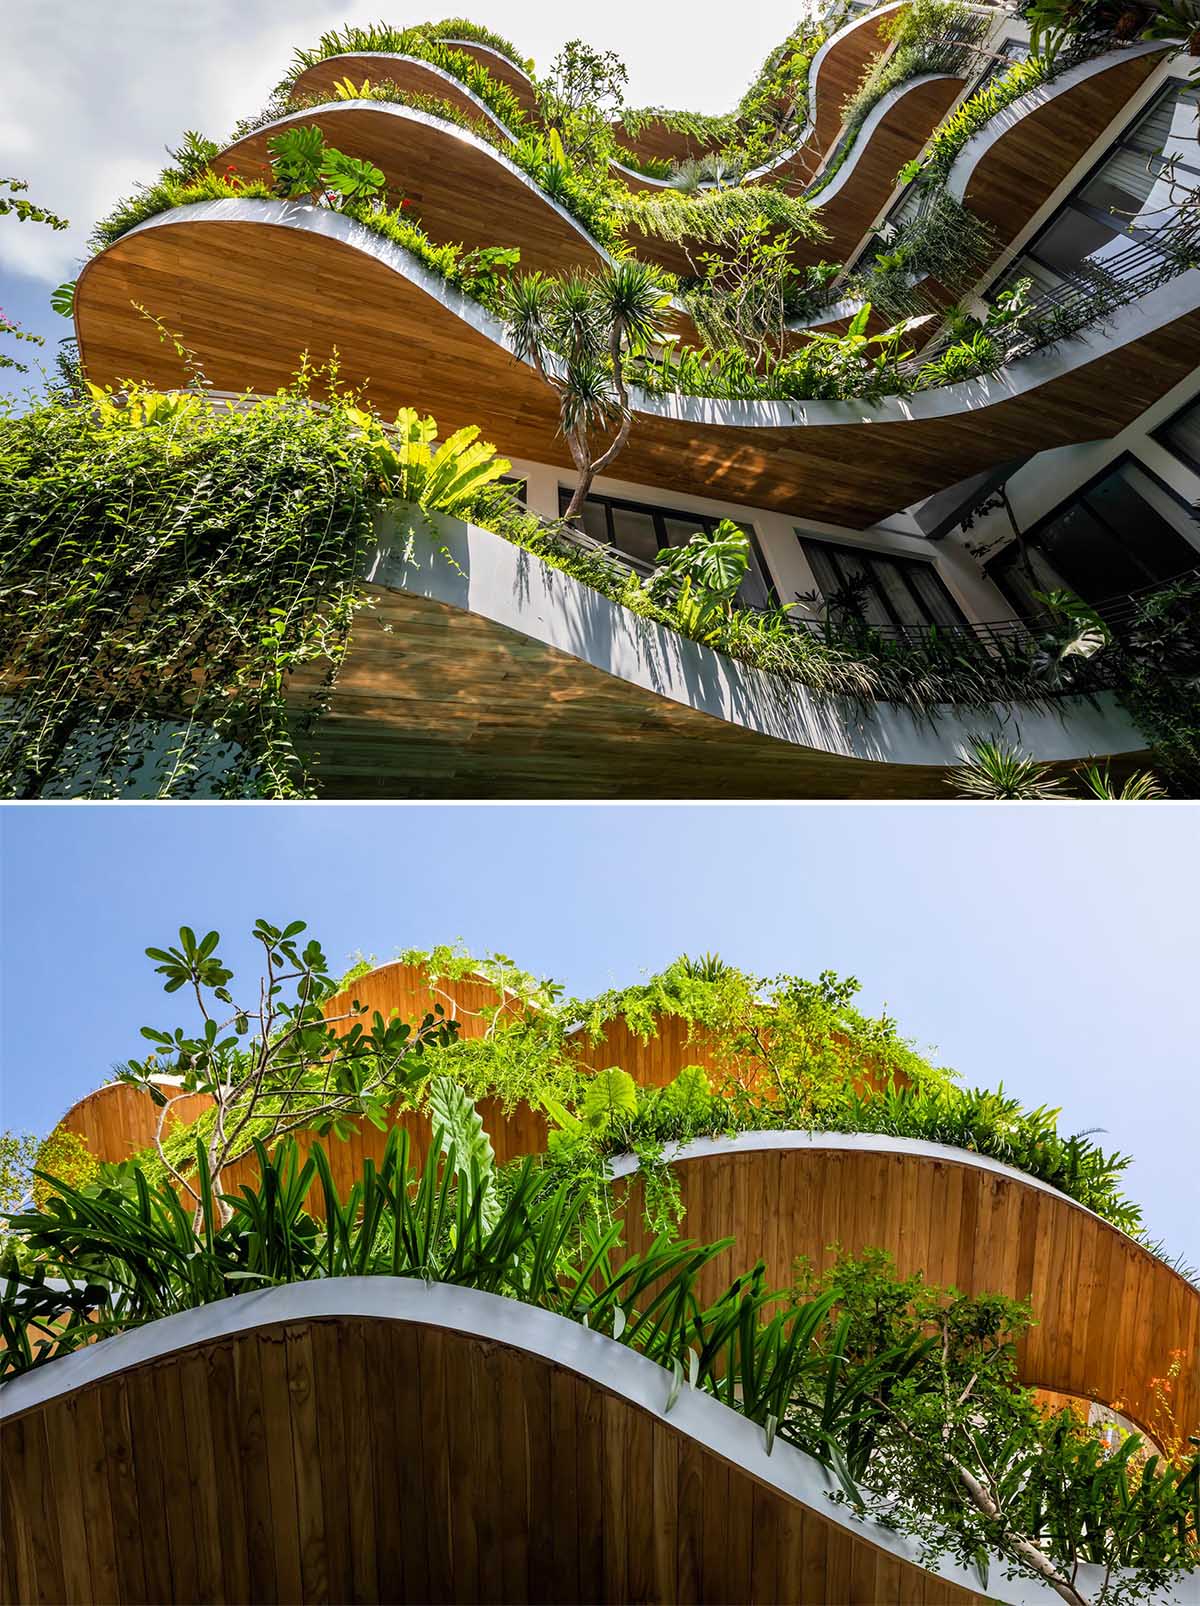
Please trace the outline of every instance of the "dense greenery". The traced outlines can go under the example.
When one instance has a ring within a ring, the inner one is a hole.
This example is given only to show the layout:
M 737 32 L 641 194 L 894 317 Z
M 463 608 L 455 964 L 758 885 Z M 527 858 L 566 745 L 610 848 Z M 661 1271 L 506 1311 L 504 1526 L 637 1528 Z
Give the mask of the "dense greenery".
M 427 972 L 437 998 L 441 979 L 484 978 L 494 991 L 477 1035 L 460 1035 L 450 994 L 440 995 L 445 1017 L 393 1042 L 382 1020 L 354 1029 L 353 980 L 330 976 L 318 943 L 298 949 L 299 921 L 283 932 L 261 923 L 254 935 L 270 957 L 267 1009 L 234 1002 L 232 978 L 219 959 L 215 932 L 199 943 L 185 927 L 177 948 L 148 950 L 173 989 L 214 995 L 213 1027 L 194 1034 L 144 1027 L 154 1052 L 128 1062 L 121 1074 L 150 1090 L 164 1072 L 181 1077 L 177 1096 L 204 1091 L 224 1109 L 218 1134 L 215 1113 L 160 1140 L 142 1161 L 152 1176 L 191 1166 L 198 1136 L 212 1175 L 246 1152 L 251 1134 L 274 1137 L 301 1125 L 342 1132 L 351 1113 L 379 1122 L 392 1105 L 427 1108 L 433 1088 L 450 1081 L 472 1099 L 495 1098 L 507 1112 L 522 1102 L 548 1111 L 560 1134 L 554 1158 L 569 1171 L 600 1177 L 607 1157 L 632 1149 L 669 1189 L 662 1171 L 665 1145 L 752 1129 L 868 1131 L 951 1144 L 1026 1170 L 1130 1232 L 1140 1232 L 1140 1210 L 1119 1191 L 1129 1157 L 1105 1152 L 1086 1135 L 1060 1136 L 1055 1109 L 1024 1110 L 1009 1094 L 959 1089 L 953 1072 L 929 1062 L 886 1016 L 871 1019 L 855 1008 L 858 981 L 825 972 L 816 983 L 794 976 L 754 977 L 711 956 L 680 959 L 643 983 L 587 999 L 565 997 L 559 985 L 527 975 L 505 955 L 480 959 L 445 948 L 400 957 Z M 615 1022 L 646 1042 L 671 1018 L 681 1021 L 708 1069 L 690 1066 L 666 1089 L 639 1087 L 624 1068 L 612 1066 L 602 1082 L 587 1069 L 591 1049 Z M 330 1026 L 319 1010 L 336 996 L 340 1004 Z M 282 1107 L 268 1097 L 280 1087 L 290 1090 Z M 353 1032 L 344 1050 L 334 1040 Z
M 102 797 L 123 784 L 162 797 L 219 786 L 226 795 L 296 796 L 310 786 L 295 739 L 321 708 L 345 651 L 378 509 L 397 495 L 425 510 L 471 512 L 481 487 L 509 466 L 466 429 L 432 452 L 432 426 L 402 412 L 390 436 L 325 374 L 304 373 L 290 392 L 240 405 L 213 401 L 198 389 L 167 396 L 139 391 L 41 403 L 0 431 L 0 595 L 5 596 L 0 651 L 12 687 L 0 717 L 0 787 L 8 796 L 50 796 L 63 787 Z M 312 667 L 318 684 L 297 701 L 289 691 L 289 677 Z M 318 381 L 327 389 L 323 405 L 311 405 L 307 390 Z
M 277 397 L 230 406 L 193 389 L 172 396 L 140 391 L 51 398 L 7 423 L 0 435 L 0 593 L 22 605 L 5 609 L 0 646 L 14 689 L 0 715 L 0 777 L 8 795 L 119 794 L 123 789 L 171 797 L 219 787 L 225 795 L 294 796 L 312 790 L 302 751 L 333 687 L 362 595 L 360 577 L 380 513 L 400 502 L 411 541 L 431 540 L 425 513 L 447 512 L 472 519 L 628 608 L 731 656 L 820 691 L 897 701 L 933 715 L 943 702 L 989 709 L 999 697 L 1035 701 L 1092 684 L 1092 657 L 1064 656 L 1079 630 L 1070 614 L 1001 653 L 967 651 L 955 637 L 934 630 L 905 644 L 882 639 L 855 620 L 851 598 L 812 630 L 794 625 L 789 611 L 708 607 L 702 569 L 685 596 L 667 572 L 644 580 L 607 555 L 581 547 L 562 527 L 523 511 L 497 479 L 509 466 L 467 430 L 452 438 L 434 459 L 435 424 L 407 410 L 387 429 L 339 388 L 336 375 L 304 372 L 295 387 Z M 1120 664 L 1179 751 L 1186 751 L 1188 715 L 1163 699 L 1188 695 L 1171 642 L 1191 628 L 1180 600 L 1174 612 L 1121 647 Z M 1168 670 L 1178 693 L 1151 684 Z M 290 689 L 299 670 L 308 692 Z
M 591 1190 L 551 1180 L 531 1158 L 498 1172 L 473 1107 L 449 1097 L 434 1137 L 442 1159 L 419 1172 L 410 1165 L 406 1135 L 391 1132 L 380 1165 L 368 1164 L 346 1197 L 340 1196 L 319 1142 L 301 1166 L 293 1139 L 271 1154 L 258 1146 L 258 1182 L 218 1200 L 198 1149 L 200 1207 L 193 1217 L 166 1183 L 151 1188 L 139 1173 L 81 1190 L 59 1183 L 42 1210 L 10 1219 L 20 1250 L 8 1249 L 0 1302 L 4 1370 L 10 1375 L 46 1364 L 94 1339 L 262 1287 L 336 1276 L 390 1275 L 476 1288 L 547 1309 L 639 1352 L 662 1366 L 665 1413 L 685 1388 L 702 1390 L 761 1426 L 768 1452 L 782 1439 L 828 1466 L 838 1499 L 916 1535 L 928 1559 L 948 1552 L 983 1569 L 986 1552 L 997 1549 L 1007 1570 L 1043 1577 L 1078 1606 L 1088 1599 L 1074 1585 L 1081 1559 L 1128 1571 L 1096 1600 L 1135 1600 L 1175 1580 L 1194 1563 L 1199 1469 L 1194 1455 L 1163 1463 L 1134 1435 L 1113 1455 L 1068 1412 L 1048 1419 L 1016 1381 L 1015 1346 L 1029 1313 L 994 1295 L 971 1298 L 896 1276 L 883 1256 L 840 1261 L 820 1280 L 802 1271 L 792 1291 L 769 1288 L 760 1262 L 706 1306 L 697 1297 L 698 1275 L 731 1240 L 701 1246 L 662 1234 L 642 1253 L 630 1253 Z M 66 1287 L 47 1284 L 47 1272 L 66 1275 Z

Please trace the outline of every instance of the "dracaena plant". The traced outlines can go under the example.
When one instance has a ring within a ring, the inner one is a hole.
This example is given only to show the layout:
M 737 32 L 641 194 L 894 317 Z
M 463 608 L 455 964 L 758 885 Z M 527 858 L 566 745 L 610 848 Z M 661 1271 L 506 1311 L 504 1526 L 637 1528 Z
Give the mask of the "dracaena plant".
M 628 259 L 592 273 L 574 273 L 557 279 L 538 273 L 515 276 L 508 281 L 503 309 L 515 357 L 530 362 L 541 380 L 557 394 L 561 430 L 577 470 L 577 482 L 565 514 L 568 521 L 579 515 L 594 478 L 609 467 L 628 441 L 633 419 L 629 398 L 629 366 L 663 338 L 670 297 L 656 268 Z

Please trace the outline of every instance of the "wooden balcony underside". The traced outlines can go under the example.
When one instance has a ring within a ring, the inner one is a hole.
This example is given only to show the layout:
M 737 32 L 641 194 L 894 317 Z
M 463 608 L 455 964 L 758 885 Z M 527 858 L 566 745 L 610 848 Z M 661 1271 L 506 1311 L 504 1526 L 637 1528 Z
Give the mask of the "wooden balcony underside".
M 265 202 L 228 201 L 171 212 L 117 241 L 83 271 L 76 295 L 76 322 L 86 371 L 99 384 L 135 377 L 165 388 L 185 383 L 188 373 L 139 305 L 182 337 L 218 390 L 271 392 L 288 383 L 304 350 L 318 363 L 338 352 L 343 382 L 366 383 L 368 396 L 386 415 L 407 404 L 433 413 L 443 431 L 477 423 L 504 453 L 569 469 L 553 396 L 504 346 L 498 325 L 367 230 L 333 214 Z M 1003 375 L 873 407 L 857 403 L 726 403 L 685 397 L 635 404 L 635 426 L 620 462 L 622 477 L 638 483 L 862 527 L 987 467 L 1054 446 L 1114 435 L 1193 369 L 1200 353 L 1200 320 L 1191 273 L 1168 288 L 1172 298 L 1154 302 L 1122 344 L 1106 331 L 1095 343 L 1071 342 L 1051 355 L 1012 365 Z M 1160 327 L 1145 326 L 1158 306 L 1166 307 Z

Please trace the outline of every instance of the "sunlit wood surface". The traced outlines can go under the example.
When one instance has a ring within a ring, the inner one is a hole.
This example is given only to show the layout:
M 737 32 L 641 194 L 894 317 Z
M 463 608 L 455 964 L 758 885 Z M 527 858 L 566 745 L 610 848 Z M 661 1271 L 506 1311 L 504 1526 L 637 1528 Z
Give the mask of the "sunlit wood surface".
M 342 382 L 366 383 L 368 396 L 387 416 L 404 404 L 434 413 L 444 433 L 474 423 L 505 453 L 569 469 L 553 395 L 529 368 L 414 281 L 355 244 L 310 232 L 301 208 L 302 228 L 183 215 L 119 240 L 84 269 L 76 294 L 76 322 L 85 367 L 92 382 L 112 384 L 131 376 L 165 388 L 188 382 L 187 368 L 139 306 L 160 319 L 195 352 L 208 379 L 218 390 L 272 392 L 290 382 L 302 351 L 321 364 L 337 350 Z M 805 404 L 794 404 L 795 424 L 734 426 L 639 413 L 619 468 L 630 481 L 861 527 L 992 464 L 1078 440 L 1113 436 L 1192 370 L 1200 353 L 1200 312 L 1192 312 L 1120 348 L 1109 349 L 1019 395 L 1009 395 L 1002 381 L 974 382 L 943 393 L 952 416 L 910 418 L 899 402 L 876 413 L 846 403 L 844 423 L 804 423 Z M 715 420 L 721 403 L 695 408 Z M 230 202 L 229 207 L 269 207 L 270 203 Z
M 921 1155 L 799 1149 L 713 1155 L 675 1163 L 685 1213 L 680 1228 L 689 1238 L 707 1242 L 733 1235 L 737 1243 L 704 1269 L 700 1298 L 712 1297 L 746 1266 L 763 1258 L 772 1285 L 790 1287 L 798 1256 L 820 1269 L 832 1262 L 834 1245 L 853 1255 L 872 1247 L 890 1252 L 901 1275 L 917 1274 L 968 1293 L 998 1293 L 1031 1302 L 1035 1322 L 1019 1348 L 1020 1376 L 1029 1384 L 1110 1404 L 1150 1431 L 1161 1428 L 1152 1382 L 1165 1376 L 1177 1352 L 1183 1361 L 1175 1398 L 1180 1430 L 1200 1428 L 1200 1293 L 1144 1247 L 1063 1196 L 962 1163 Z M 643 1247 L 648 1237 L 641 1213 L 642 1184 L 633 1180 L 625 1219 L 630 1247 Z
M 572 1370 L 522 1349 L 435 1326 L 375 1318 L 335 1317 L 283 1323 L 204 1343 L 95 1383 L 5 1423 L 2 1445 L 4 1538 L 0 1583 L 5 1603 L 301 1602 L 710 1603 L 966 1606 L 984 1599 L 889 1553 L 723 1459 L 664 1420 Z

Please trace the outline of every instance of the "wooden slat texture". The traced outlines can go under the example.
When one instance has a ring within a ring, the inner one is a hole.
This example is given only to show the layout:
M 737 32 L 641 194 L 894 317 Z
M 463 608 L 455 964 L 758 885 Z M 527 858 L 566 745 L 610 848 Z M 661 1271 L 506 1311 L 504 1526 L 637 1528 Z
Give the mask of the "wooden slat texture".
M 537 104 L 536 97 L 529 77 L 523 70 L 489 47 L 472 41 L 443 39 L 441 43 L 447 48 L 458 51 L 470 57 L 487 70 L 490 75 L 511 90 L 525 112 L 530 115 L 536 112 Z
M 664 1422 L 571 1372 L 523 1351 L 437 1328 L 355 1318 L 336 1318 L 260 1328 L 116 1376 L 6 1424 L 1 1442 L 6 1564 L 0 1574 L 6 1604 L 45 1601 L 131 1606 L 156 1602 L 705 1602 L 969 1606 L 984 1599 L 897 1558 L 726 1463 Z M 134 1393 L 179 1399 L 217 1444 L 234 1444 L 261 1407 L 258 1377 L 269 1400 L 267 1458 L 238 1470 L 211 1460 L 172 1418 L 162 1432 L 130 1407 Z M 97 1476 L 87 1528 L 69 1486 L 46 1476 L 56 1447 L 70 1453 L 80 1417 L 132 1423 L 120 1448 L 95 1447 Z M 349 1389 L 363 1388 L 372 1408 L 347 1424 L 335 1459 L 328 1456 L 325 1427 Z M 230 1518 L 217 1490 L 233 1473 L 250 1509 L 269 1501 L 270 1519 L 255 1530 Z M 104 1474 L 112 1453 L 134 1466 L 136 1492 L 117 1515 Z M 127 1554 L 117 1570 L 97 1533 L 120 1533 Z M 166 1501 L 170 1573 L 161 1572 L 159 1500 Z M 171 1478 L 172 1461 L 186 1469 L 183 1479 Z
M 1055 93 L 1053 83 L 1049 87 L 1050 98 L 1018 121 L 998 139 L 976 165 L 963 198 L 970 209 L 993 227 L 998 248 L 1011 242 L 1069 174 L 1123 106 L 1161 62 L 1159 53 L 1147 53 L 1112 65 L 1068 89 Z
M 997 1293 L 1032 1302 L 1034 1323 L 1019 1347 L 1019 1372 L 1024 1383 L 1117 1407 L 1138 1425 L 1161 1433 L 1151 1383 L 1166 1374 L 1177 1352 L 1183 1360 L 1174 1400 L 1182 1432 L 1200 1429 L 1200 1293 L 1157 1258 L 1106 1222 L 1077 1208 L 1066 1197 L 1033 1189 L 1016 1180 L 928 1156 L 813 1150 L 779 1150 L 703 1157 L 675 1165 L 684 1209 L 680 1233 L 704 1243 L 732 1235 L 737 1242 L 703 1271 L 697 1293 L 702 1302 L 717 1295 L 738 1272 L 762 1257 L 772 1286 L 788 1287 L 800 1256 L 820 1269 L 832 1262 L 834 1245 L 853 1255 L 874 1247 L 890 1252 L 901 1275 L 916 1273 L 971 1294 Z M 644 1248 L 650 1235 L 642 1217 L 640 1180 L 630 1182 L 625 1217 L 629 1248 Z M 1109 1268 L 1101 1280 L 1092 1269 L 1100 1263 Z
M 1067 1198 L 961 1164 L 925 1157 L 835 1151 L 751 1152 L 686 1161 L 676 1167 L 685 1211 L 681 1233 L 705 1242 L 733 1235 L 737 1243 L 702 1274 L 702 1298 L 713 1297 L 737 1272 L 763 1257 L 774 1285 L 788 1286 L 797 1256 L 824 1266 L 835 1243 L 852 1253 L 872 1246 L 890 1251 L 903 1275 L 919 1271 L 933 1281 L 975 1293 L 997 1292 L 1032 1301 L 1035 1322 L 1020 1351 L 1020 1374 L 1026 1383 L 1117 1407 L 1150 1432 L 1164 1428 L 1156 1418 L 1150 1379 L 1165 1376 L 1177 1351 L 1184 1359 L 1176 1396 L 1181 1427 L 1200 1426 L 1200 1294 L 1167 1266 L 1107 1223 L 1076 1208 Z M 732 1066 L 716 1038 L 679 1017 L 663 1016 L 655 1035 L 644 1041 L 619 1018 L 607 1023 L 599 1040 L 576 1034 L 580 1066 L 597 1071 L 617 1064 L 643 1086 L 662 1087 L 687 1064 L 702 1064 L 716 1080 L 733 1068 L 754 1083 L 754 1065 Z M 439 1001 L 469 1039 L 482 1036 L 496 993 L 485 981 L 440 979 L 433 987 L 418 967 L 393 962 L 373 969 L 328 1003 L 327 1015 L 343 1014 L 354 1000 L 384 1015 L 416 1022 Z M 113 1089 L 101 1089 L 75 1107 L 66 1120 L 88 1136 L 99 1158 L 124 1158 L 138 1146 L 139 1121 L 148 1128 L 155 1115 L 150 1099 L 122 1085 L 123 1122 L 113 1130 L 95 1119 Z M 507 1113 L 491 1099 L 481 1101 L 481 1114 L 500 1163 L 546 1150 L 547 1123 L 543 1114 L 522 1103 Z M 335 1182 L 344 1196 L 369 1158 L 380 1160 L 387 1136 L 368 1122 L 355 1122 L 351 1137 L 326 1143 Z M 392 1120 L 409 1133 L 415 1162 L 425 1164 L 432 1135 L 427 1117 L 398 1108 Z M 642 1247 L 641 1184 L 617 1184 L 630 1201 L 626 1214 L 630 1247 Z M 228 1168 L 223 1178 L 227 1192 L 256 1181 L 253 1157 Z M 858 1085 L 878 1085 L 868 1064 Z
M 95 1158 L 112 1163 L 121 1162 L 144 1150 L 153 1143 L 160 1110 L 140 1088 L 124 1083 L 112 1083 L 97 1089 L 73 1106 L 60 1123 L 63 1128 L 81 1138 Z M 164 1123 L 164 1136 L 180 1124 L 190 1124 L 210 1105 L 207 1094 L 179 1095 L 177 1088 L 163 1083 L 164 1095 L 172 1101 Z
M 387 53 L 348 53 L 317 61 L 304 69 L 293 82 L 290 99 L 294 101 L 319 94 L 332 100 L 338 87 L 348 78 L 356 87 L 367 81 L 376 86 L 390 83 L 404 93 L 444 101 L 474 121 L 491 121 L 473 95 L 453 77 L 416 57 Z
M 397 106 L 332 105 L 319 107 L 287 126 L 320 126 L 327 142 L 348 155 L 374 163 L 384 174 L 394 203 L 400 192 L 413 203 L 411 215 L 437 243 L 461 243 L 468 248 L 519 247 L 521 254 L 520 271 L 564 272 L 573 269 L 596 270 L 605 258 L 588 234 L 552 206 L 533 182 L 509 170 L 490 149 L 470 143 L 453 123 L 427 123 Z M 265 128 L 230 146 L 217 160 L 219 170 L 232 163 L 244 177 L 271 180 L 268 144 L 274 131 Z
M 826 232 L 826 239 L 799 241 L 793 257 L 801 266 L 824 261 L 844 262 L 876 220 L 895 188 L 899 171 L 920 152 L 932 132 L 965 88 L 965 79 L 948 76 L 917 84 L 905 90 L 867 137 L 862 133 L 846 160 L 853 165 L 843 185 L 825 202 L 820 191 L 814 199 L 816 215 Z
M 290 382 L 302 351 L 319 365 L 337 350 L 341 383 L 359 383 L 386 416 L 406 404 L 434 413 L 443 434 L 474 423 L 505 453 L 569 469 L 553 395 L 528 368 L 402 275 L 355 245 L 272 224 L 196 218 L 157 225 L 123 238 L 85 267 L 76 293 L 76 319 L 85 369 L 97 384 L 136 378 L 164 388 L 189 382 L 186 369 L 138 303 L 193 347 L 210 382 L 221 391 L 273 393 Z M 998 383 L 974 383 L 954 391 L 963 403 L 950 417 L 907 418 L 899 407 L 889 422 L 804 423 L 801 403 L 794 424 L 738 427 L 639 414 L 619 465 L 630 481 L 861 527 L 992 464 L 1079 440 L 1112 436 L 1193 370 L 1200 352 L 1200 312 L 1195 311 L 1013 397 Z
M 373 606 L 357 614 L 348 655 L 329 696 L 322 663 L 295 673 L 289 687 L 298 714 L 297 744 L 309 761 L 321 796 L 329 799 L 398 798 L 938 798 L 953 795 L 948 772 L 957 759 L 949 743 L 945 766 L 852 758 L 781 740 L 667 698 L 478 614 L 398 590 L 369 586 Z M 310 697 L 320 691 L 324 708 L 314 725 L 304 716 Z M 1112 756 L 1114 775 L 1140 762 L 1140 754 Z

